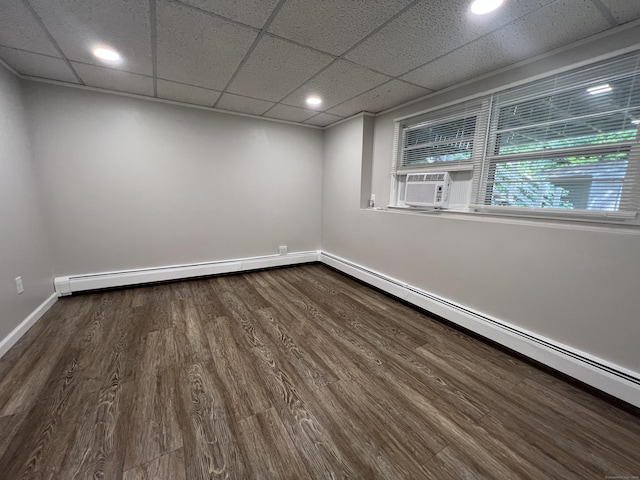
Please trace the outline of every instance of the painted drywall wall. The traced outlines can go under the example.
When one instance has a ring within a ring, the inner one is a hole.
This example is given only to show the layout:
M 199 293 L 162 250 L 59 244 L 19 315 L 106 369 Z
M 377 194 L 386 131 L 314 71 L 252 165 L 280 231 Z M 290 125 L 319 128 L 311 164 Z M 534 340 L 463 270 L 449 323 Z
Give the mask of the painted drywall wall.
M 28 105 L 30 130 L 54 254 L 56 276 L 222 260 L 278 253 L 278 245 L 287 245 L 291 252 L 319 249 L 320 243 L 322 152 L 322 130 L 308 128 L 127 97 L 34 82 L 25 82 L 25 97 Z
M 637 348 L 640 338 L 640 230 L 636 228 L 619 228 L 520 220 L 499 219 L 462 214 L 434 215 L 372 211 L 360 208 L 360 200 L 363 142 L 367 135 L 363 118 L 357 118 L 328 129 L 325 133 L 325 154 L 323 196 L 323 250 L 571 347 L 640 373 L 640 356 Z M 605 51 L 628 46 L 640 36 L 622 36 L 579 45 L 560 54 L 489 79 L 485 79 L 377 118 L 374 125 L 372 187 L 379 204 L 385 205 L 389 200 L 394 118 L 421 111 L 442 103 L 534 76 Z
M 53 293 L 53 285 L 52 264 L 47 241 L 34 177 L 32 155 L 25 120 L 25 112 L 22 100 L 20 81 L 11 73 L 0 65 L 0 340 L 2 340 L 38 306 Z M 24 292 L 18 296 L 14 279 L 19 275 L 23 278 Z

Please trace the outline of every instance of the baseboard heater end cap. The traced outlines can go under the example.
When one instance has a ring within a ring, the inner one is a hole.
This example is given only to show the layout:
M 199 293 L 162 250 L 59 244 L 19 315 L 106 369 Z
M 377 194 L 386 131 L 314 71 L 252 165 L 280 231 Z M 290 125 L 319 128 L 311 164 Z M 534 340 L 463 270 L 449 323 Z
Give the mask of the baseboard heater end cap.
M 55 291 L 59 297 L 72 295 L 70 280 L 70 276 L 64 276 L 62 277 L 56 277 L 54 280 L 54 287 Z

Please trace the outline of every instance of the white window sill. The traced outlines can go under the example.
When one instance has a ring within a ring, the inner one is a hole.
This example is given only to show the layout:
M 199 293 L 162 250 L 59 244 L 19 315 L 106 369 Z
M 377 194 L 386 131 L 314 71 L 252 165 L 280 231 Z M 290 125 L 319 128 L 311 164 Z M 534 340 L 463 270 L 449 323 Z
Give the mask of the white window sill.
M 468 221 L 476 221 L 506 224 L 535 225 L 554 228 L 578 230 L 599 231 L 628 233 L 640 236 L 640 225 L 637 219 L 627 221 L 572 217 L 568 218 L 560 218 L 552 216 L 546 216 L 530 212 L 500 213 L 485 211 L 481 212 L 470 210 L 468 206 L 466 211 L 459 208 L 450 209 L 421 208 L 390 205 L 384 207 L 366 208 L 362 210 L 373 212 L 407 215 L 419 217 L 430 217 Z

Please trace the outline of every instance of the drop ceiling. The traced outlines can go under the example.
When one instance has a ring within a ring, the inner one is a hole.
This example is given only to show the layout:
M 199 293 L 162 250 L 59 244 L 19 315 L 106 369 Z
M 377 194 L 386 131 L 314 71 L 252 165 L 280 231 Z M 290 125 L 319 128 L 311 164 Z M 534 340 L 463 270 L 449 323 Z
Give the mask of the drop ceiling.
M 375 113 L 640 18 L 640 0 L 507 0 L 499 10 L 483 16 L 469 14 L 469 0 L 17 0 L 0 0 L 0 58 L 21 75 L 159 98 L 323 127 L 363 111 Z M 90 53 L 100 45 L 116 49 L 125 60 L 117 66 L 106 66 Z M 304 98 L 313 93 L 324 98 L 321 107 L 307 108 Z

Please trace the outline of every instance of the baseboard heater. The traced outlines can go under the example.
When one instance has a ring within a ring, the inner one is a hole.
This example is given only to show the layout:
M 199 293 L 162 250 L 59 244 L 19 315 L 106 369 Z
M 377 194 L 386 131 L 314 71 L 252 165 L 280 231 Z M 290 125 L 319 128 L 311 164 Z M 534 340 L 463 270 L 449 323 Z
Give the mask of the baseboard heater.
M 307 251 L 276 255 L 270 255 L 231 260 L 149 268 L 57 277 L 54 281 L 55 290 L 58 296 L 66 296 L 78 292 L 135 285 L 231 273 L 307 263 L 318 261 L 319 251 Z
M 428 292 L 329 253 L 323 251 L 320 255 L 321 262 L 381 290 L 515 351 L 635 406 L 640 408 L 640 374 L 528 331 Z

